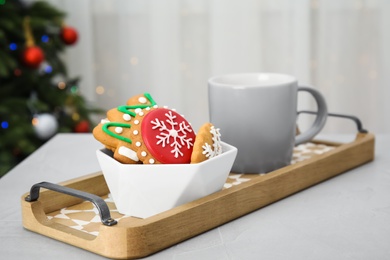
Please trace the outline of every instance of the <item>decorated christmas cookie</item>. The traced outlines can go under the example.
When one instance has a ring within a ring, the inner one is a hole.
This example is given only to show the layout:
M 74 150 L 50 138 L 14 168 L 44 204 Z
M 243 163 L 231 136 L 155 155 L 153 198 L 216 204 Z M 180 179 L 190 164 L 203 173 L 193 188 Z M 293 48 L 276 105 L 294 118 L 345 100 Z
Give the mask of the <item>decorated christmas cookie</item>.
M 132 97 L 127 101 L 127 105 L 118 107 L 110 110 L 107 113 L 107 118 L 102 120 L 93 130 L 93 134 L 96 139 L 105 145 L 105 147 L 114 152 L 113 157 L 120 162 L 128 164 L 143 162 L 137 157 L 136 147 L 132 139 L 133 133 L 132 125 L 134 125 L 134 117 L 143 110 L 146 109 L 157 106 L 150 94 L 146 93 Z
M 211 123 L 204 123 L 199 130 L 196 136 L 193 151 L 191 158 L 191 163 L 199 163 L 206 160 L 214 157 L 222 153 L 221 138 L 220 134 L 219 129 L 215 128 Z
M 177 164 L 190 163 L 191 156 L 195 139 L 195 134 L 189 123 L 179 114 L 173 110 L 162 108 L 151 108 L 151 109 L 143 111 L 137 114 L 134 122 L 138 122 L 134 126 L 134 136 L 135 144 L 138 148 L 137 153 L 138 157 L 143 163 L 148 164 L 164 163 L 165 164 Z
M 137 113 L 141 112 L 144 109 L 149 109 L 152 107 L 157 107 L 156 103 L 150 95 L 150 94 L 146 93 L 142 94 L 131 97 L 126 103 L 128 105 L 119 106 L 108 111 L 107 114 L 107 118 L 109 121 L 116 122 L 129 123 L 130 125 L 131 119 L 135 117 Z
M 121 106 L 112 109 L 107 112 L 107 118 L 103 119 L 93 130 L 94 137 L 114 153 L 112 157 L 122 163 L 129 164 L 141 163 L 146 164 L 179 164 L 198 163 L 214 157 L 222 153 L 221 141 L 219 130 L 214 127 L 211 123 L 204 124 L 196 135 L 188 121 L 181 115 L 175 111 L 167 108 L 159 108 L 149 93 L 146 93 L 134 96 L 127 100 L 126 105 Z

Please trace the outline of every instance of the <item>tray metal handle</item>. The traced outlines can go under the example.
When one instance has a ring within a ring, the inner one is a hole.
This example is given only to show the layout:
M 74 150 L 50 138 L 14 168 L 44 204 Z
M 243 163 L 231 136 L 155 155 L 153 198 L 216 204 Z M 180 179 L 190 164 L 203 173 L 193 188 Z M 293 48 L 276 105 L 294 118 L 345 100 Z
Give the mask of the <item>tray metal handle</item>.
M 42 182 L 35 184 L 31 187 L 30 194 L 25 197 L 25 201 L 30 202 L 37 201 L 39 197 L 40 192 L 40 188 L 44 188 L 61 193 L 73 196 L 82 199 L 92 202 L 95 205 L 99 212 L 102 223 L 107 226 L 112 226 L 118 223 L 117 221 L 111 217 L 110 211 L 105 201 L 100 197 L 96 195 L 82 191 L 67 187 L 47 182 Z
M 357 129 L 359 133 L 368 133 L 368 131 L 364 129 L 360 120 L 360 119 L 355 116 L 351 115 L 340 114 L 334 113 L 328 113 L 328 116 L 332 117 L 336 117 L 349 119 L 355 122 Z M 317 112 L 313 111 L 301 110 L 303 111 L 298 111 L 298 115 L 302 113 L 309 114 L 317 114 Z

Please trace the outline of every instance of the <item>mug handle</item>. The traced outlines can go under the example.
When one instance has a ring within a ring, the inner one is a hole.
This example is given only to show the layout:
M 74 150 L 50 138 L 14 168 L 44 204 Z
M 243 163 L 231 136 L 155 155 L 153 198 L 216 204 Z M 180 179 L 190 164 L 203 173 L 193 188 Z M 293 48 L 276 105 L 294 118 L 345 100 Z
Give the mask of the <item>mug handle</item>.
M 321 131 L 324 126 L 326 122 L 328 112 L 327 111 L 327 105 L 325 100 L 323 96 L 320 92 L 313 88 L 305 86 L 299 86 L 297 91 L 304 91 L 310 93 L 314 98 L 317 104 L 318 109 L 317 114 L 317 116 L 313 124 L 309 129 L 302 133 L 296 136 L 295 141 L 295 145 L 296 145 L 309 141 L 317 134 Z

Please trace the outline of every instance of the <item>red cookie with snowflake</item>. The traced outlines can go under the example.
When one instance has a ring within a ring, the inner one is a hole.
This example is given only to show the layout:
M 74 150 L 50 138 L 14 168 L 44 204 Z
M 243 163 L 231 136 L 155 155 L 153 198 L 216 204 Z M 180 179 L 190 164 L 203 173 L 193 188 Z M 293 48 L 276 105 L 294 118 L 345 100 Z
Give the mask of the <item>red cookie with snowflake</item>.
M 134 137 L 136 147 L 138 147 L 137 153 L 140 160 L 141 160 L 146 164 L 161 163 L 166 164 L 183 164 L 190 163 L 195 139 L 195 134 L 190 124 L 179 114 L 172 110 L 164 108 L 153 108 L 137 115 L 134 122 L 138 123 L 132 126 L 136 134 Z

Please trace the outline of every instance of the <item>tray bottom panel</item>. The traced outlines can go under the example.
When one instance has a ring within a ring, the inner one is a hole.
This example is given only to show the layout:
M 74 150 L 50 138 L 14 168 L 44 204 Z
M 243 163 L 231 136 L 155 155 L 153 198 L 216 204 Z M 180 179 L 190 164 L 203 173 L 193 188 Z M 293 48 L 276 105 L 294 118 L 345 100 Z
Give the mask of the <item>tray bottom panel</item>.
M 84 201 L 84 202 L 54 211 L 47 214 L 48 219 L 53 221 L 59 224 L 67 226 L 76 230 L 82 231 L 95 236 L 99 236 L 99 229 L 101 224 L 98 211 L 92 202 Z M 292 165 L 315 157 L 316 156 L 323 154 L 332 150 L 336 147 L 334 144 L 330 145 L 319 143 L 310 142 L 295 147 L 293 157 L 291 163 Z M 244 183 L 249 182 L 255 178 L 257 179 L 266 176 L 266 174 L 243 174 L 231 173 L 228 178 L 224 186 L 224 189 L 228 189 L 232 187 L 240 185 Z M 130 218 L 128 221 L 135 218 L 121 214 L 117 210 L 114 202 L 109 194 L 106 194 L 100 197 L 102 197 L 110 208 L 111 215 L 115 220 L 120 221 L 121 219 Z

